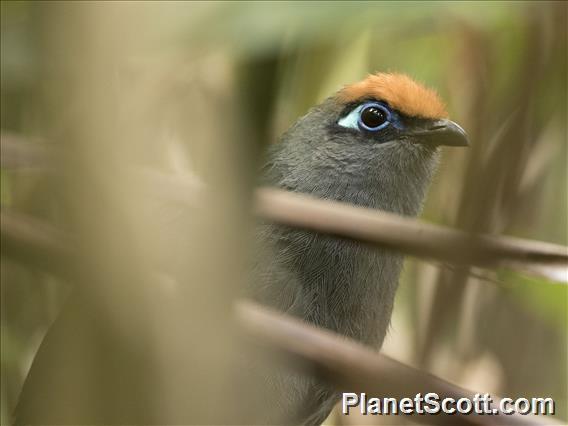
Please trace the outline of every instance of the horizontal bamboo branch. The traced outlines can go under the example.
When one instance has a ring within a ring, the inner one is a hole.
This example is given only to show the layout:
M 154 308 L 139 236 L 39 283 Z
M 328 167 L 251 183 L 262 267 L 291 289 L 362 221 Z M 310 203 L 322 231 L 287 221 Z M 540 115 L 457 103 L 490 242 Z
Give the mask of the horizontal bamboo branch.
M 262 219 L 290 226 L 357 240 L 423 258 L 464 265 L 472 265 L 489 268 L 504 267 L 525 271 L 560 282 L 568 283 L 568 247 L 550 243 L 504 236 L 478 235 L 382 211 L 341 203 L 336 201 L 319 199 L 306 195 L 270 188 L 256 189 L 254 212 Z M 137 179 L 143 180 L 145 188 L 153 188 L 156 194 L 192 205 L 198 204 L 199 194 L 204 188 L 197 182 L 164 175 L 154 172 L 145 171 L 136 173 Z
M 470 264 L 485 267 L 507 266 L 513 263 L 526 263 L 546 265 L 563 269 L 568 275 L 568 247 L 537 241 L 502 236 L 476 235 L 410 218 L 399 216 L 391 213 L 353 206 L 334 201 L 317 199 L 305 195 L 273 189 L 258 189 L 256 210 L 259 216 L 281 224 L 308 229 L 319 232 L 346 237 L 400 251 L 415 256 L 461 264 Z
M 472 398 L 476 392 L 469 391 L 434 376 L 401 363 L 385 355 L 380 354 L 360 344 L 325 330 L 320 329 L 293 318 L 248 301 L 239 301 L 236 306 L 236 314 L 240 324 L 254 338 L 270 348 L 291 358 L 296 365 L 322 379 L 327 381 L 340 391 L 358 393 L 365 392 L 371 397 L 413 398 L 416 394 L 437 393 L 441 399 L 450 397 L 456 400 L 463 397 Z M 545 424 L 550 425 L 561 424 L 549 416 L 519 415 L 508 415 L 501 413 L 494 415 L 413 415 L 412 419 L 417 422 L 440 425 L 504 425 L 536 425 Z M 499 399 L 493 397 L 492 409 L 498 407 Z

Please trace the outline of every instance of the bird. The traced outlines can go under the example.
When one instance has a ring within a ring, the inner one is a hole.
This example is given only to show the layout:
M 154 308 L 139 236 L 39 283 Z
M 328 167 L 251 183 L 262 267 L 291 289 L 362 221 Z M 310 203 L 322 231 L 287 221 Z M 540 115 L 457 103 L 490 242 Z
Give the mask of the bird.
M 392 73 L 375 73 L 356 83 L 346 86 L 311 109 L 291 126 L 278 141 L 267 148 L 259 174 L 259 184 L 411 217 L 418 215 L 440 156 L 440 146 L 468 146 L 467 134 L 459 125 L 449 120 L 445 106 L 437 94 L 404 74 Z M 247 291 L 251 299 L 307 322 L 380 350 L 389 325 L 403 260 L 402 253 L 370 246 L 359 242 L 264 221 L 255 226 L 257 253 L 252 266 L 251 283 Z M 19 400 L 15 424 L 78 423 L 77 419 L 89 419 L 88 423 L 134 423 L 144 415 L 145 401 L 152 401 L 154 389 L 145 382 L 144 366 L 152 365 L 151 354 L 138 353 L 125 343 L 119 344 L 104 332 L 105 322 L 98 320 L 100 313 L 82 299 L 90 296 L 75 291 L 42 342 Z M 260 417 L 242 420 L 242 424 L 322 424 L 339 398 L 337 390 L 309 375 L 286 368 L 259 367 L 250 363 L 242 369 L 244 377 L 251 371 L 262 379 L 264 387 L 265 408 L 257 413 Z M 82 391 L 70 388 L 64 379 L 58 380 L 61 370 L 82 377 L 96 361 L 112 367 L 96 380 L 104 391 L 104 383 L 113 383 L 116 389 L 106 389 L 105 395 L 115 411 L 102 409 L 96 403 L 86 405 L 86 413 L 67 406 L 62 396 Z M 189 423 L 185 407 L 176 407 L 184 417 L 174 423 Z M 228 417 L 220 410 L 214 410 L 223 420 L 214 423 L 226 423 Z M 54 408 L 46 395 L 58 395 Z M 70 334 L 79 337 L 70 344 L 66 339 Z M 98 342 L 89 342 L 90 336 L 99 336 Z M 81 326 L 86 324 L 93 328 L 87 333 Z
M 396 73 L 375 73 L 356 83 L 346 86 L 311 109 L 285 132 L 279 141 L 268 148 L 260 179 L 262 184 L 316 197 L 413 217 L 419 215 L 427 189 L 439 162 L 440 146 L 468 146 L 467 133 L 456 123 L 449 120 L 446 108 L 437 93 L 404 74 Z M 255 286 L 250 295 L 261 303 L 379 350 L 388 330 L 403 260 L 401 253 L 369 246 L 359 242 L 271 223 L 260 223 L 257 232 L 259 244 L 264 257 L 257 261 Z M 287 413 L 286 422 L 293 424 L 319 424 L 324 421 L 339 398 L 336 390 L 310 377 L 286 373 L 270 380 L 282 413 Z M 268 423 L 282 420 L 269 418 Z

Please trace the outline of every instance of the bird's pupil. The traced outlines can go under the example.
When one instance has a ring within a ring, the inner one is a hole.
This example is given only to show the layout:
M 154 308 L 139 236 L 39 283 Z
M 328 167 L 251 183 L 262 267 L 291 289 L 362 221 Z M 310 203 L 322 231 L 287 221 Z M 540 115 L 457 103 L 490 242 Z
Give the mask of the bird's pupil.
M 375 128 L 380 126 L 385 122 L 387 118 L 385 112 L 381 109 L 375 106 L 371 106 L 364 109 L 361 113 L 361 120 L 364 125 L 370 128 Z

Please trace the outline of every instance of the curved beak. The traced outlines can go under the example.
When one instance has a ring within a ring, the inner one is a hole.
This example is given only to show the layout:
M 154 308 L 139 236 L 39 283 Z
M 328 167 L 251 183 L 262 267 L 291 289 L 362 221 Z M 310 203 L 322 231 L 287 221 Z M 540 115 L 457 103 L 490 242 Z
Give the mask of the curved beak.
M 422 143 L 440 146 L 469 146 L 469 141 L 466 132 L 459 125 L 452 121 L 445 119 L 441 119 L 429 123 L 425 126 L 410 133 L 417 137 Z

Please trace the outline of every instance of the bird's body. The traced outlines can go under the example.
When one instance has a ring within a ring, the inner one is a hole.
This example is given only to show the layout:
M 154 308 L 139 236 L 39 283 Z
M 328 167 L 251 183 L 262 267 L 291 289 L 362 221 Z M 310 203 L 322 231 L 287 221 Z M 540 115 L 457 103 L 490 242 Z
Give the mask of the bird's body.
M 261 224 L 258 231 L 261 244 L 268 244 L 272 259 L 259 262 L 259 288 L 255 289 L 256 295 L 263 303 L 272 305 L 321 326 L 373 346 L 380 346 L 387 328 L 402 261 L 400 254 L 371 247 L 358 242 L 272 224 Z M 388 211 L 407 216 L 414 216 L 419 212 L 426 189 L 436 165 L 438 156 L 437 150 L 426 147 L 408 151 L 402 159 L 399 146 L 361 144 L 357 139 L 347 143 L 339 137 L 322 138 L 296 135 L 307 125 L 312 129 L 315 136 L 325 132 L 326 124 L 319 115 L 329 115 L 327 109 L 316 109 L 304 117 L 270 150 L 263 176 L 264 184 L 327 199 Z M 375 309 L 380 302 L 382 309 Z

